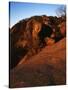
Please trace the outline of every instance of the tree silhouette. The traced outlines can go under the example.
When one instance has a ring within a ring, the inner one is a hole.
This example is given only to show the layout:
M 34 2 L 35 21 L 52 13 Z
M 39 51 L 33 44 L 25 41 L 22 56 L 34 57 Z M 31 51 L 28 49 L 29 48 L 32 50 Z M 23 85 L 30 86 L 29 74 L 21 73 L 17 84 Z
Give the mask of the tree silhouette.
M 57 8 L 56 12 L 58 17 L 66 17 L 66 6 L 62 6 L 58 8 Z

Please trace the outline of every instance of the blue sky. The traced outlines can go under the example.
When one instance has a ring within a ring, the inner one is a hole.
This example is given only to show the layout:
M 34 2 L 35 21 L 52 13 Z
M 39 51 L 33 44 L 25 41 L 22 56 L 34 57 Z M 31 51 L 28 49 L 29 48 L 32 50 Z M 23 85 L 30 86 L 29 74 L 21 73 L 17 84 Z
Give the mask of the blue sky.
M 11 27 L 19 21 L 23 19 L 28 18 L 35 15 L 45 15 L 52 16 L 56 16 L 56 12 L 57 8 L 62 7 L 60 6 L 64 6 L 64 5 L 50 4 L 44 4 L 36 3 L 32 3 L 18 2 L 10 2 L 10 27 Z

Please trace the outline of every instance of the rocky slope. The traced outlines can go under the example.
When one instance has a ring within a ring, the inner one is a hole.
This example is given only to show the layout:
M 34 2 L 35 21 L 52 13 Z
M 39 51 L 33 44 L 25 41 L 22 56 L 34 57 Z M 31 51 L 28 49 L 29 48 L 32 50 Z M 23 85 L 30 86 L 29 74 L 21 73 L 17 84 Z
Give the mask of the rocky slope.
M 42 16 L 33 16 L 33 17 L 22 20 L 13 26 L 10 30 L 10 66 L 11 70 L 13 68 L 20 62 L 21 58 L 25 58 L 24 57 L 27 53 L 28 58 L 36 54 L 46 45 L 50 45 L 57 41 L 61 40 L 65 35 L 64 36 L 65 31 L 65 27 L 64 30 L 62 32 L 62 25 L 61 28 L 62 33 L 64 34 L 62 36 L 60 32 L 58 29 L 59 28 L 58 26 L 59 24 L 57 23 L 61 21 L 60 19 L 56 17 L 51 17 L 51 16 L 49 17 L 44 15 Z M 43 25 L 46 24 L 47 24 L 47 26 Z M 50 37 L 51 35 L 52 37 L 52 38 Z
M 66 84 L 66 25 L 65 21 L 60 18 L 49 16 L 49 17 L 44 15 L 42 16 L 34 16 L 30 18 L 25 19 L 20 21 L 16 24 L 10 29 L 10 62 L 9 67 L 10 65 L 10 87 L 24 87 L 35 86 L 52 85 L 59 85 Z
M 11 69 L 10 76 L 10 87 L 24 87 L 28 86 L 26 87 L 33 86 L 42 86 L 46 85 L 44 86 L 49 85 L 62 85 L 66 84 L 66 52 L 65 50 L 66 46 L 66 42 L 65 38 L 63 39 L 57 43 L 51 46 L 48 46 L 44 48 L 41 52 L 31 58 L 27 60 L 23 61 L 12 70 Z

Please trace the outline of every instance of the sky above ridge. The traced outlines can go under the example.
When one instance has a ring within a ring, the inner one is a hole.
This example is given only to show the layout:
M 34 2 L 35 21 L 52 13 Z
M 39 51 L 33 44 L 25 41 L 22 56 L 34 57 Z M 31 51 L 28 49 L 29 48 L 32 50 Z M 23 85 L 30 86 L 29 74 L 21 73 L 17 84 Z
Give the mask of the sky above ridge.
M 45 4 L 37 3 L 33 3 L 19 2 L 10 2 L 9 5 L 9 14 L 10 18 L 9 16 L 10 20 L 10 27 L 9 25 L 10 28 L 19 21 L 23 19 L 31 17 L 31 16 L 40 15 L 54 16 L 57 16 L 56 12 L 57 8 L 62 7 L 60 6 L 64 6 L 65 5 L 55 4 Z

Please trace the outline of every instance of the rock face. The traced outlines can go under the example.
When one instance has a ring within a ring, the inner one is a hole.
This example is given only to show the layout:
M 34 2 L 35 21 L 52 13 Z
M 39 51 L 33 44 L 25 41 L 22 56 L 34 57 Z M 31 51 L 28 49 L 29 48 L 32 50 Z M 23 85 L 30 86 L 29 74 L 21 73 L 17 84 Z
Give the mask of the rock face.
M 61 40 L 61 39 L 66 36 L 62 35 L 59 31 L 59 34 L 58 33 L 57 27 L 55 30 L 55 28 L 53 28 L 58 26 L 57 21 L 54 26 L 53 24 L 52 26 L 53 20 L 53 18 L 54 18 L 54 23 L 57 19 L 58 22 L 59 18 L 56 17 L 49 17 L 44 15 L 42 16 L 36 16 L 23 20 L 22 20 L 13 26 L 10 30 L 10 69 L 14 68 L 20 61 L 22 57 L 23 59 L 27 53 L 28 57 L 28 58 L 36 54 L 45 46 L 50 45 L 56 42 L 57 41 Z M 61 30 L 59 30 L 64 32 L 61 33 L 65 33 L 65 29 L 63 30 L 62 30 L 64 28 L 61 28 Z M 51 33 L 53 37 L 51 39 Z M 65 28 L 65 26 L 63 27 Z M 45 25 L 46 24 L 48 25 Z
M 64 22 L 59 23 L 60 19 L 56 17 L 49 17 L 44 15 L 42 16 L 33 16 L 33 17 L 22 20 L 13 26 L 10 30 L 10 87 L 25 87 L 34 86 L 51 85 L 57 85 L 66 84 L 66 38 L 65 40 L 66 32 L 65 22 L 66 21 L 60 20 Z
M 65 50 L 66 46 L 66 40 L 65 38 L 59 41 L 60 42 L 53 44 L 55 45 L 49 46 L 45 46 L 47 47 L 43 48 L 41 52 L 27 60 L 23 61 L 22 60 L 24 59 L 22 59 L 20 64 L 18 64 L 12 71 L 11 69 L 10 76 L 10 87 L 24 87 L 37 86 L 56 85 L 62 85 L 66 84 L 66 50 L 65 52 L 66 48 Z

